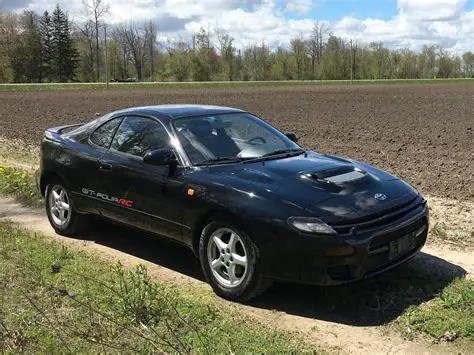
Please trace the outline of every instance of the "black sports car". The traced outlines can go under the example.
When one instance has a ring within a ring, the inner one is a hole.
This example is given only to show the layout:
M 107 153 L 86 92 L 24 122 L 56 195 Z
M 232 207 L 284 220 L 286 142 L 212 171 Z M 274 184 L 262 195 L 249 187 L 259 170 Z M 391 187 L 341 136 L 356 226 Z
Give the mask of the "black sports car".
M 261 293 L 275 280 L 330 285 L 354 281 L 383 272 L 410 259 L 424 246 L 428 229 L 428 208 L 426 200 L 408 184 L 384 171 L 361 162 L 301 149 L 293 132 L 285 134 L 248 112 L 226 107 L 190 105 L 164 105 L 126 109 L 110 113 L 84 124 L 51 128 L 45 131 L 41 152 L 41 166 L 37 173 L 38 187 L 46 199 L 46 211 L 51 224 L 58 234 L 67 235 L 76 233 L 85 226 L 89 215 L 96 215 L 173 239 L 191 248 L 199 258 L 206 278 L 218 295 L 233 300 L 247 300 Z

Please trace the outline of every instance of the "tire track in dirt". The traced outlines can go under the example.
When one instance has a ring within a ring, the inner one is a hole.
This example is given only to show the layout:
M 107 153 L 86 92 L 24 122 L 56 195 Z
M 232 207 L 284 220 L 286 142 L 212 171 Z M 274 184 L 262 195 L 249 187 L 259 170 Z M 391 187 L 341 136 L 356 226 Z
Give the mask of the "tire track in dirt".
M 114 249 L 114 238 L 121 238 L 107 226 L 94 231 L 80 239 L 62 237 L 55 234 L 46 217 L 44 211 L 36 210 L 22 206 L 9 197 L 0 197 L 0 220 L 11 220 L 21 227 L 55 240 L 73 249 L 90 252 L 108 261 L 120 261 L 127 267 L 134 267 L 140 262 L 149 268 L 151 277 L 157 281 L 173 284 L 197 294 L 205 293 L 214 299 L 223 309 L 238 310 L 242 316 L 248 316 L 270 327 L 298 333 L 310 344 L 330 352 L 346 354 L 403 354 L 407 353 L 430 354 L 470 353 L 463 348 L 455 348 L 460 345 L 434 344 L 422 338 L 414 342 L 405 341 L 399 334 L 387 325 L 377 326 L 359 326 L 303 315 L 299 315 L 276 308 L 237 304 L 225 301 L 213 295 L 208 285 L 203 281 L 198 262 L 193 257 L 193 253 L 181 250 L 179 260 L 166 262 L 167 267 L 160 265 L 146 254 L 143 258 L 121 251 L 120 245 Z M 430 267 L 444 267 L 448 261 L 456 273 L 461 266 L 470 278 L 474 272 L 474 260 L 470 251 L 455 251 L 447 247 L 432 244 L 425 247 L 424 252 L 431 255 L 419 257 L 422 263 L 429 263 Z M 161 245 L 164 247 L 146 251 L 146 253 L 162 253 L 167 258 L 173 258 L 173 248 L 185 249 L 184 248 L 170 245 Z M 172 267 L 177 263 L 187 263 L 185 267 Z M 143 249 L 153 249 L 144 244 Z M 131 236 L 125 233 L 127 239 Z M 189 257 L 189 261 L 183 261 Z

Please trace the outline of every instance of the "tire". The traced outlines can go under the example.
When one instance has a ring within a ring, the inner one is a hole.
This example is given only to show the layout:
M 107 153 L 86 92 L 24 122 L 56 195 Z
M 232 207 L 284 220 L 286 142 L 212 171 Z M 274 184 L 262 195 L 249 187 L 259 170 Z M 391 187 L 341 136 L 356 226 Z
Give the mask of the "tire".
M 70 197 L 70 193 L 63 183 L 59 182 L 54 182 L 54 183 L 47 185 L 45 195 L 45 207 L 49 222 L 57 234 L 65 236 L 72 236 L 85 230 L 89 223 L 89 219 L 87 215 L 79 214 L 74 208 L 73 200 Z
M 271 284 L 271 281 L 263 278 L 259 269 L 258 250 L 255 244 L 249 236 L 241 229 L 236 227 L 234 223 L 223 218 L 221 218 L 206 225 L 201 234 L 199 245 L 199 256 L 203 272 L 206 279 L 213 289 L 216 294 L 223 298 L 233 301 L 243 302 L 248 301 L 258 296 L 267 290 Z M 216 238 L 221 241 L 216 244 Z

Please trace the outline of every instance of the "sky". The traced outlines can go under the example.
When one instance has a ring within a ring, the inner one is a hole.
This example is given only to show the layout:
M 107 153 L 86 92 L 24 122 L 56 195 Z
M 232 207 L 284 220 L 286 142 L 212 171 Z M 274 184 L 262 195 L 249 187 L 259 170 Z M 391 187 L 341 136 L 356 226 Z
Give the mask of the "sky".
M 110 13 L 107 17 L 107 22 L 111 24 L 130 21 L 154 20 L 159 30 L 159 39 L 172 38 L 188 38 L 202 27 L 207 28 L 212 32 L 218 28 L 226 31 L 234 37 L 239 47 L 264 41 L 272 47 L 288 45 L 292 37 L 308 37 L 316 21 L 326 24 L 334 35 L 364 43 L 379 41 L 392 48 L 408 48 L 419 50 L 424 45 L 438 45 L 449 51 L 459 54 L 469 50 L 474 51 L 474 0 L 102 0 L 110 5 Z M 41 14 L 45 9 L 52 10 L 57 3 L 65 10 L 74 21 L 79 21 L 84 11 L 84 7 L 81 0 L 0 0 L 0 8 L 12 11 L 34 10 Z

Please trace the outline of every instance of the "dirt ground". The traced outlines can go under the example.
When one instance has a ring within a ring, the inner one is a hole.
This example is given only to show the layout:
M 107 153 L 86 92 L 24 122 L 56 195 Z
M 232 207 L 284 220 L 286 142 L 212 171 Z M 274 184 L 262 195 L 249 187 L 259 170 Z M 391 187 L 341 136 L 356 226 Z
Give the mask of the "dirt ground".
M 171 103 L 193 103 L 223 105 L 242 108 L 260 116 L 282 130 L 297 132 L 304 147 L 322 152 L 363 160 L 385 169 L 405 179 L 422 192 L 435 196 L 474 201 L 474 104 L 474 84 L 445 84 L 426 85 L 407 85 L 324 86 L 209 89 L 146 89 L 105 91 L 101 90 L 80 90 L 29 92 L 0 92 L 0 135 L 37 142 L 46 127 L 63 124 L 88 121 L 95 114 L 132 106 Z

